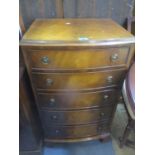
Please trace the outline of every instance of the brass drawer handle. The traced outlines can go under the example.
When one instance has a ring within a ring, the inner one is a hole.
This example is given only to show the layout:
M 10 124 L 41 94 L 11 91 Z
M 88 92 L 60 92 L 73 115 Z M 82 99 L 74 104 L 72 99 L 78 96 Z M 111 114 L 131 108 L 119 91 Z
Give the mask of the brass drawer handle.
M 98 127 L 98 131 L 101 131 L 102 129 L 102 127 Z
M 54 81 L 51 79 L 46 79 L 46 85 L 48 86 L 52 85 Z
M 97 128 L 98 132 L 101 132 L 102 131 L 102 127 L 101 126 Z
M 58 134 L 61 132 L 59 130 L 55 130 L 55 133 Z
M 41 58 L 41 62 L 44 64 L 49 64 L 49 58 L 46 56 L 45 56 Z
M 105 115 L 104 112 L 101 112 L 100 116 L 103 117 Z
M 107 82 L 110 83 L 114 82 L 113 81 L 113 76 L 108 76 L 107 78 Z
M 52 106 L 56 105 L 55 104 L 55 100 L 56 99 L 52 98 L 51 97 L 49 105 Z
M 119 56 L 118 58 L 118 54 L 114 53 L 116 54 L 112 54 L 111 58 L 111 62 L 112 60 L 113 62 L 118 60 Z
M 98 132 L 101 132 L 107 128 L 108 127 L 104 124 L 102 124 L 97 128 Z
M 106 100 L 110 97 L 108 95 L 104 95 L 104 99 Z
M 59 118 L 55 115 L 52 115 L 51 118 L 53 120 L 57 120 Z

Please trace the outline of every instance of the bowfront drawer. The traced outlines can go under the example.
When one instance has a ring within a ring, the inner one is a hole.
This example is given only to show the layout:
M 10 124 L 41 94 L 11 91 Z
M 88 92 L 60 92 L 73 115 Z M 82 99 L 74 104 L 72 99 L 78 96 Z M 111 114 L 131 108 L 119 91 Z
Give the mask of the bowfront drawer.
M 55 49 L 47 50 L 30 50 L 30 49 L 26 51 L 27 53 L 28 59 L 33 70 L 34 69 L 42 69 L 61 70 L 69 70 L 74 69 L 72 70 L 81 69 L 102 68 L 114 66 L 125 66 L 127 62 L 126 63 L 129 51 L 129 47 L 118 47 L 116 48 L 108 48 L 96 49 L 92 49 L 88 48 L 88 49 L 60 50 Z
M 101 108 L 99 109 L 83 110 L 65 111 L 50 111 L 44 110 L 40 111 L 41 115 L 42 121 L 46 126 L 51 125 L 51 126 L 55 124 L 62 124 L 66 125 L 79 124 L 85 124 L 89 123 L 96 122 L 103 120 L 109 119 L 110 115 L 111 116 L 114 106 L 110 106 L 110 107 Z
M 109 127 L 109 124 L 107 123 L 101 123 L 97 124 L 83 125 L 76 126 L 78 125 L 74 126 L 53 126 L 49 127 L 49 126 L 44 128 L 44 133 L 46 138 L 54 138 L 59 139 L 63 138 L 67 139 L 71 138 L 75 139 L 73 138 L 81 138 L 86 137 L 84 138 L 91 136 L 96 136 L 104 132 L 108 131 Z
M 52 90 L 65 90 L 72 89 L 70 90 L 76 89 L 74 90 L 81 89 L 89 89 L 100 88 L 108 86 L 119 85 L 122 81 L 124 77 L 124 71 L 120 70 L 119 71 L 115 70 L 115 71 L 98 72 L 80 73 L 53 73 L 49 74 L 45 73 L 33 73 L 32 78 L 34 84 L 37 90 L 45 89 Z
M 74 109 L 92 108 L 106 106 L 111 105 L 114 103 L 115 103 L 117 95 L 117 91 L 112 89 L 113 90 L 108 90 L 95 92 L 81 93 L 75 92 L 57 93 L 37 93 L 38 98 L 38 102 L 41 108 L 47 108 L 63 110 Z

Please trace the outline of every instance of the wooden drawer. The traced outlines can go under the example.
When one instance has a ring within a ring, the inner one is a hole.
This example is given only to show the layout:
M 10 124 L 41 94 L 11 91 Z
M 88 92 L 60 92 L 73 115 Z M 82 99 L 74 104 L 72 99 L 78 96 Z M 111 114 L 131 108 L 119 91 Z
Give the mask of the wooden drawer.
M 87 137 L 96 136 L 108 131 L 109 129 L 109 124 L 107 123 L 99 123 L 97 124 L 84 125 L 76 126 L 78 125 L 74 126 L 53 126 L 49 127 L 49 126 L 44 128 L 44 134 L 46 138 L 50 138 L 63 139 L 61 138 L 69 139 L 74 138 L 72 139 L 77 138 L 81 138 L 85 137 L 85 138 Z
M 68 125 L 77 124 L 85 124 L 94 122 L 98 122 L 99 121 L 108 119 L 111 115 L 114 108 L 114 106 L 109 106 L 111 107 L 106 107 L 98 109 L 82 110 L 64 111 L 50 111 L 44 110 L 40 111 L 41 115 L 42 121 L 46 126 L 50 125 L 53 126 L 55 124 L 64 124 Z
M 38 102 L 41 108 L 47 108 L 63 110 L 74 109 L 94 108 L 96 107 L 109 106 L 115 103 L 118 92 L 118 90 L 110 89 L 109 90 L 93 92 L 81 93 L 75 92 L 57 93 L 37 93 L 38 98 Z
M 54 90 L 59 90 L 64 89 L 62 90 L 75 89 L 89 89 L 100 88 L 108 86 L 119 85 L 122 81 L 124 77 L 124 71 L 120 70 L 119 71 L 115 70 L 116 71 L 95 72 L 83 73 L 50 73 L 52 74 L 46 73 L 33 73 L 32 78 L 34 84 L 38 91 L 39 90 L 43 89 Z
M 60 70 L 67 70 L 86 69 L 95 68 L 93 69 L 100 68 L 105 68 L 115 66 L 125 66 L 127 62 L 127 58 L 129 53 L 129 47 L 127 46 L 125 47 L 106 48 L 96 49 L 89 49 L 91 48 L 86 49 L 62 50 L 55 49 L 43 50 L 32 50 L 30 49 L 26 51 L 27 53 L 27 58 L 30 64 L 30 67 L 35 70 L 41 69 Z

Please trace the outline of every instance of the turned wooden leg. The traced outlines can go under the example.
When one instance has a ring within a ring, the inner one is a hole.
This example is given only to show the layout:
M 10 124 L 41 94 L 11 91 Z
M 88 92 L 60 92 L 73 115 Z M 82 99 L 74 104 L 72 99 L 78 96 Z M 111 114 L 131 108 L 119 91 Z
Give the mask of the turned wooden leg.
M 127 139 L 130 133 L 133 129 L 134 125 L 134 120 L 130 119 L 127 125 L 122 138 L 120 140 L 120 147 L 122 148 L 124 145 L 125 143 L 126 145 Z

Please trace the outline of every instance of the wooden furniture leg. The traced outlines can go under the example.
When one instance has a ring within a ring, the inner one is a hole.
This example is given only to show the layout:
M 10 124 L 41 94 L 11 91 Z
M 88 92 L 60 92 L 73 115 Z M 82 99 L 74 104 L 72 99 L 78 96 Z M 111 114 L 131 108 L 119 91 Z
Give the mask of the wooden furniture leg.
M 127 139 L 130 133 L 134 128 L 135 121 L 131 119 L 129 119 L 129 121 L 127 125 L 122 138 L 120 138 L 120 145 L 121 149 L 125 144 L 127 145 L 131 145 L 129 146 L 134 147 L 134 142 L 130 141 Z

